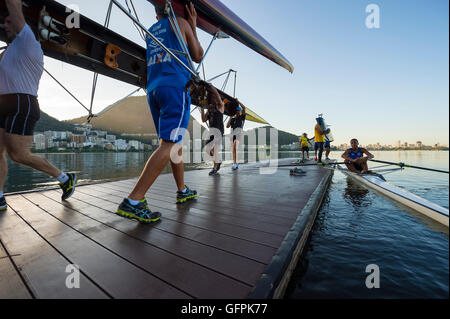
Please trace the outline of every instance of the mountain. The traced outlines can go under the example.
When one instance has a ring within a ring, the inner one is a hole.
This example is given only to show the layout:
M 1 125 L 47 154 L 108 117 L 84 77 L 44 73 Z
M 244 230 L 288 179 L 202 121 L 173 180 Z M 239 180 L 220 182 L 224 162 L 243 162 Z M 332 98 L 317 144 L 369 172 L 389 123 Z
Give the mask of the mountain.
M 113 133 L 119 134 L 142 135 L 143 137 L 153 135 L 153 137 L 149 137 L 151 140 L 156 134 L 156 130 L 147 101 L 146 96 L 129 97 L 104 114 L 97 118 L 93 118 L 90 124 L 96 129 L 107 131 Z M 74 124 L 81 124 L 86 122 L 86 117 L 81 117 L 67 121 L 67 123 Z M 192 132 L 194 121 L 198 123 L 191 115 L 188 131 Z
M 75 126 L 74 125 L 70 123 L 62 122 L 50 116 L 44 112 L 40 111 L 40 119 L 37 123 L 35 128 L 35 132 L 54 131 L 74 131 Z

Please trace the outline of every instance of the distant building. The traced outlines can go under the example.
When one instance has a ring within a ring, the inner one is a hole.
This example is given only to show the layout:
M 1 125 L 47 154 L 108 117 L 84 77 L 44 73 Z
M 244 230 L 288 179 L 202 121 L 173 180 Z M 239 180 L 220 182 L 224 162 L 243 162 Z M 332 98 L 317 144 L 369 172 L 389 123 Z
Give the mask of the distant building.
M 114 135 L 106 135 L 106 141 L 111 142 L 113 143 L 116 139 L 116 136 Z
M 46 138 L 44 134 L 35 134 L 33 138 L 33 141 L 35 145 L 35 149 L 38 150 L 45 150 L 46 148 Z
M 423 147 L 423 143 L 421 141 L 417 141 L 416 143 L 416 147 L 421 148 Z
M 85 135 L 72 135 L 70 141 L 79 144 L 85 143 L 87 140 L 87 136 Z
M 126 141 L 127 140 L 120 139 L 116 139 L 118 140 L 115 140 L 114 144 L 116 148 L 118 151 L 122 151 L 127 150 L 128 145 Z

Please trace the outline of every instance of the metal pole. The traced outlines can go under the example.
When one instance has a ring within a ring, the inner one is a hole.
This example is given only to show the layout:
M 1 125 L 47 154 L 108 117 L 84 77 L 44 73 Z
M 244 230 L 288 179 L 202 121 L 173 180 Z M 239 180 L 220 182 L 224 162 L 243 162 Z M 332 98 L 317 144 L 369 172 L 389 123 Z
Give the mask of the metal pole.
M 192 70 L 194 70 L 194 67 L 193 62 L 186 44 L 183 37 L 182 36 L 181 31 L 180 29 L 170 0 L 166 0 L 170 8 L 172 17 L 168 19 L 174 28 L 177 38 L 184 52 L 186 53 L 189 64 Z
M 139 88 L 137 89 L 125 97 L 116 102 L 108 107 L 104 110 L 99 113 L 91 115 L 93 116 L 91 117 L 98 117 L 102 115 L 120 103 L 134 94 L 138 92 L 142 88 Z
M 223 73 L 208 80 L 207 82 L 210 82 L 220 77 L 230 73 L 231 70 L 230 70 L 228 71 L 227 71 Z
M 205 59 L 213 43 L 217 38 L 217 32 L 214 36 L 207 49 L 206 52 L 202 58 L 202 59 L 196 70 L 198 73 L 199 71 L 201 66 L 202 66 Z
M 183 67 L 192 74 L 195 78 L 200 80 L 200 79 L 197 73 L 196 73 L 183 63 L 172 51 L 163 44 L 151 33 L 137 20 L 116 0 L 110 0 L 123 12 L 138 26 L 158 45 L 173 58 Z

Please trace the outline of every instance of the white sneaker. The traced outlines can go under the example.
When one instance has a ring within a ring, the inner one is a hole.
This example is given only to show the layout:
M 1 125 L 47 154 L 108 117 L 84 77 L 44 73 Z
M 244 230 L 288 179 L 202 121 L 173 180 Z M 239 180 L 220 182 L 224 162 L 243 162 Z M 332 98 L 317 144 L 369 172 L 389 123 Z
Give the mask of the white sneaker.
M 239 168 L 238 165 L 239 164 L 233 164 L 232 169 L 233 170 L 237 170 Z

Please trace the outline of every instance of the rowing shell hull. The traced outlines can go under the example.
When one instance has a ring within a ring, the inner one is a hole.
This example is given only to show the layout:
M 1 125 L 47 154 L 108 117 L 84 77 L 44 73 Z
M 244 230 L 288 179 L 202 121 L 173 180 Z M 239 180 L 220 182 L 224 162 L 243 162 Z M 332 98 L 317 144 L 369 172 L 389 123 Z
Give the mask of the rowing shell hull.
M 293 65 L 275 48 L 252 28 L 222 3 L 217 0 L 193 0 L 198 15 L 197 24 L 199 28 L 212 35 L 216 34 L 219 30 L 227 34 L 263 56 L 293 73 L 294 69 Z M 176 14 L 185 18 L 185 5 L 190 1 L 182 0 L 172 0 L 172 6 Z M 155 5 L 165 5 L 166 0 L 146 0 Z
M 449 210 L 416 195 L 406 190 L 396 186 L 383 180 L 379 177 L 375 175 L 362 175 L 351 172 L 339 166 L 340 171 L 347 176 L 363 185 L 376 191 L 388 197 L 393 200 L 406 206 L 448 227 L 449 227 Z

